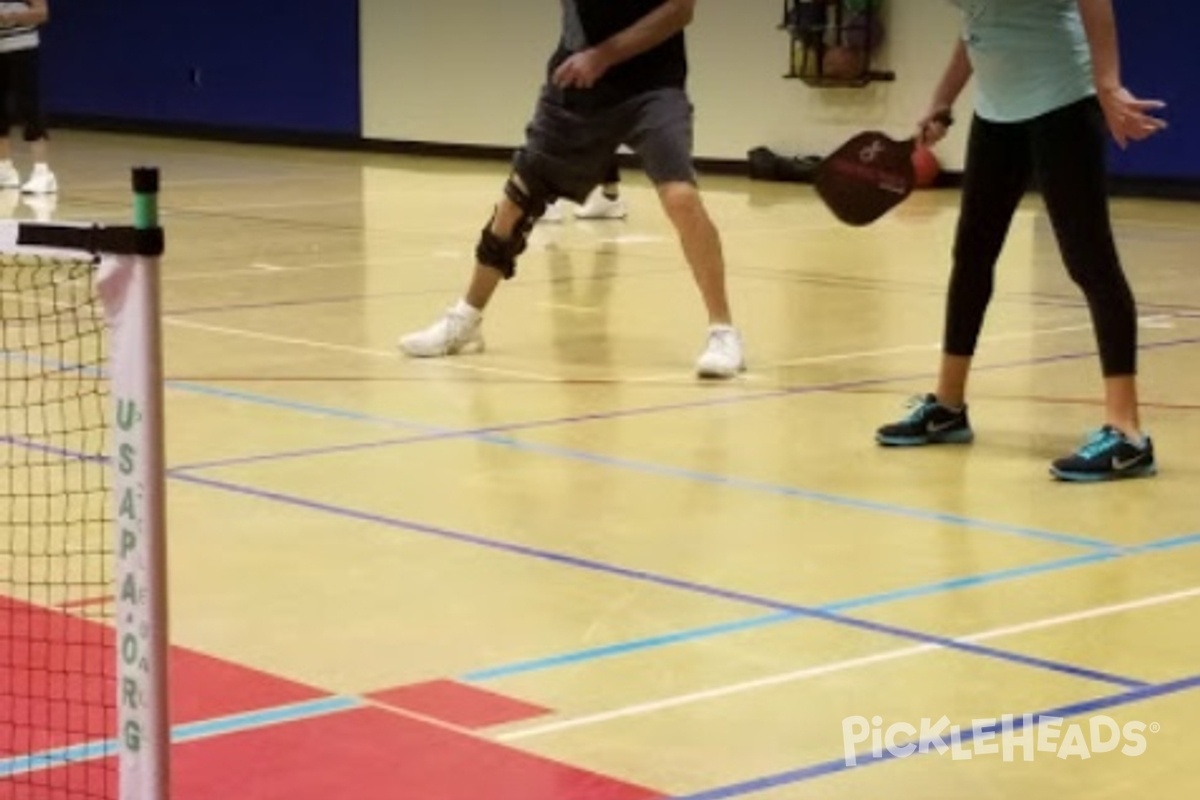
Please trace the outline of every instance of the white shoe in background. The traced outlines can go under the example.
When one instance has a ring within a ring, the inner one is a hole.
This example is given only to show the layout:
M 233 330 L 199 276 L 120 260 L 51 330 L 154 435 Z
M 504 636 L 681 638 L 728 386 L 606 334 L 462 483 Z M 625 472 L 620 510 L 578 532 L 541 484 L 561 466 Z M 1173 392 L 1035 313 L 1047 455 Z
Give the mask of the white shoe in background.
M 34 169 L 29 179 L 21 188 L 22 193 L 44 195 L 57 193 L 58 189 L 56 177 L 45 164 L 37 164 Z
M 0 162 L 0 189 L 15 189 L 20 187 L 21 183 L 20 175 L 14 164 L 10 161 Z
M 564 221 L 565 217 L 565 205 L 567 201 L 560 199 L 548 205 L 544 214 L 538 221 L 546 223 L 560 223 Z
M 585 203 L 575 211 L 576 219 L 600 220 L 605 219 L 624 219 L 628 212 L 625 201 L 621 198 L 609 198 L 603 192 L 602 187 L 597 187 L 589 196 Z

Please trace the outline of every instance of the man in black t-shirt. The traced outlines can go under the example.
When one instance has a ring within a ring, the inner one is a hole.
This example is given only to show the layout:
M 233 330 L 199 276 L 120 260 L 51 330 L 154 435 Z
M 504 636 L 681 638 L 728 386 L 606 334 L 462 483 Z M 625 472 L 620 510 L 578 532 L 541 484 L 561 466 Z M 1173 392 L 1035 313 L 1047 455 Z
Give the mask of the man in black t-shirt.
M 476 268 L 465 296 L 434 325 L 401 338 L 399 348 L 412 357 L 441 357 L 483 348 L 481 314 L 502 279 L 512 278 L 532 227 L 550 203 L 561 196 L 579 203 L 603 180 L 618 147 L 625 144 L 638 154 L 676 231 L 706 307 L 709 323 L 707 344 L 695 367 L 701 377 L 731 378 L 745 368 L 740 335 L 733 326 L 725 286 L 721 239 L 702 202 L 692 162 L 693 114 L 686 88 L 688 69 L 684 31 L 692 19 L 697 0 L 562 0 L 563 20 L 561 41 L 549 62 L 546 80 L 502 196 L 476 247 Z

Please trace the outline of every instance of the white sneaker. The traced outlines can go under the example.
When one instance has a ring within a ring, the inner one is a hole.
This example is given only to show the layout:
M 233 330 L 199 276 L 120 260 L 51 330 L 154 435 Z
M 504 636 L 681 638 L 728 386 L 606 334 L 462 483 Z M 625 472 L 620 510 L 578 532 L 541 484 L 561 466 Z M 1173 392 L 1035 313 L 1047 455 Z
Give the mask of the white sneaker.
M 700 377 L 725 379 L 734 377 L 746 369 L 741 338 L 737 330 L 729 325 L 715 325 L 710 327 L 706 349 L 697 362 L 697 373 Z
M 47 169 L 35 169 L 29 180 L 21 187 L 21 192 L 29 194 L 52 194 L 56 193 L 58 189 L 55 175 Z
M 19 173 L 13 164 L 9 160 L 8 164 L 0 165 L 0 189 L 14 189 L 20 187 L 21 182 Z
M 560 223 L 564 221 L 565 217 L 565 200 L 560 199 L 548 205 L 544 214 L 538 221 L 546 223 Z
M 575 215 L 577 219 L 624 219 L 628 213 L 626 204 L 623 198 L 611 199 L 605 196 L 601 187 L 597 187 L 589 196 L 585 203 L 576 210 Z
M 482 315 L 476 311 L 456 307 L 448 310 L 445 316 L 427 328 L 404 336 L 399 339 L 398 346 L 407 356 L 418 358 L 430 358 L 454 355 L 469 351 L 480 352 L 485 348 L 481 330 Z

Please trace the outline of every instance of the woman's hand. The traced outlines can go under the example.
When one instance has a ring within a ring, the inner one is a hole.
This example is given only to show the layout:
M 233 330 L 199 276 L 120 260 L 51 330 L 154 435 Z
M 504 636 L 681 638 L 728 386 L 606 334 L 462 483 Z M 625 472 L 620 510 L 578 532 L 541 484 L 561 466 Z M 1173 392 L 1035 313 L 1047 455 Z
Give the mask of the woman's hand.
M 936 102 L 918 122 L 916 138 L 918 143 L 925 147 L 931 147 L 944 138 L 947 134 L 949 128 L 953 123 L 953 118 L 949 106 Z
M 1150 112 L 1165 108 L 1165 103 L 1158 100 L 1144 100 L 1136 97 L 1123 87 L 1100 90 L 1099 99 L 1110 131 L 1113 137 L 1122 148 L 1126 147 L 1130 141 L 1141 141 L 1166 128 L 1168 124 L 1163 120 L 1154 116 Z

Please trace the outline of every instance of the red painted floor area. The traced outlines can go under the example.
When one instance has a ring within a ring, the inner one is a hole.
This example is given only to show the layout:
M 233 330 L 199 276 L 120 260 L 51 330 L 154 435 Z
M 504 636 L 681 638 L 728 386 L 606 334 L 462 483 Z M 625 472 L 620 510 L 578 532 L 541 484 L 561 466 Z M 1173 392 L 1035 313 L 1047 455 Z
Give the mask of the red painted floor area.
M 111 708 L 114 664 L 111 629 L 65 614 L 0 597 L 0 758 L 105 736 L 113 727 Z
M 116 728 L 115 707 L 113 632 L 110 627 L 68 614 L 0 597 L 0 716 L 0 758 L 113 737 Z M 201 720 L 324 697 L 326 692 L 188 650 L 173 647 L 169 669 L 171 717 L 174 724 Z
M 650 800 L 665 796 L 646 788 L 621 782 L 380 709 L 367 708 L 179 744 L 173 750 L 172 800 Z M 78 767 L 55 770 L 54 784 L 79 783 Z M 53 795 L 16 794 L 9 798 L 0 793 L 2 800 L 60 800 Z
M 115 762 L 104 761 L 77 765 L 69 770 L 63 769 L 22 775 L 0 780 L 0 800 L 115 800 L 118 796 Z
M 177 744 L 172 751 L 172 800 L 506 800 L 660 800 L 665 794 L 617 780 L 377 708 L 362 708 L 309 719 Z M 83 788 L 89 771 L 95 788 L 98 764 L 60 768 L 37 776 L 40 788 L 14 786 L 15 793 L 6 794 L 0 783 L 0 800 L 79 800 L 80 793 L 68 794 L 63 787 Z
M 624 800 L 663 798 L 663 793 L 563 764 L 382 708 L 367 707 L 176 744 L 172 749 L 172 800 Z M 58 612 L 0 599 L 0 758 L 54 747 L 112 736 L 112 633 L 106 626 Z M 176 725 L 326 697 L 323 691 L 176 647 L 171 656 L 171 718 Z M 375 701 L 465 727 L 499 724 L 543 713 L 546 709 L 450 681 L 434 681 L 377 693 Z M 0 800 L 73 800 L 116 797 L 111 758 L 0 779 Z
M 368 708 L 196 742 L 175 749 L 175 800 L 207 800 L 236 797 L 240 800 L 325 800 L 348 797 L 357 800 L 647 800 L 664 796 L 651 790 L 618 781 L 380 709 Z
M 464 728 L 477 729 L 530 719 L 549 713 L 549 709 L 451 680 L 437 680 L 371 693 L 368 699 L 389 707 L 407 711 Z

